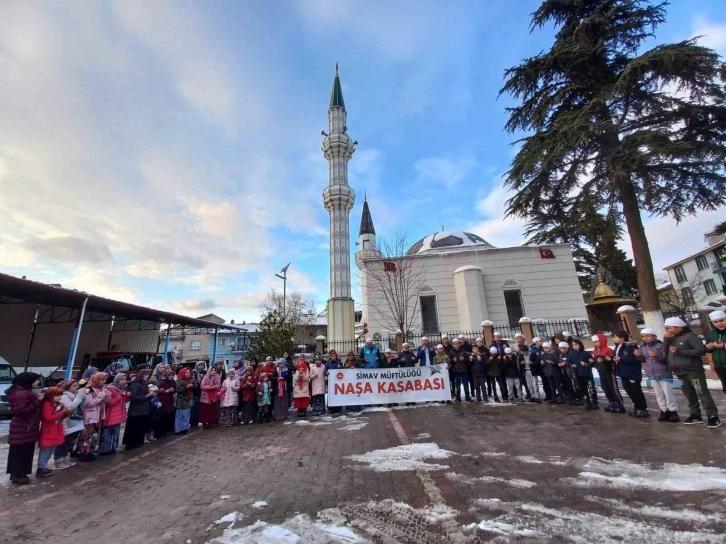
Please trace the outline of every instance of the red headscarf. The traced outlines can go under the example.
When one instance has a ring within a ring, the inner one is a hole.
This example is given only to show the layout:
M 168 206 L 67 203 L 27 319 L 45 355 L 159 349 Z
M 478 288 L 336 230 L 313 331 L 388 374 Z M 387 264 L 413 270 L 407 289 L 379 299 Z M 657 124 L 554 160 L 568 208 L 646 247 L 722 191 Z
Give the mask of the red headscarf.
M 186 381 L 190 380 L 191 378 L 191 370 L 185 367 L 180 370 L 178 375 L 179 379 Z
M 46 400 L 50 402 L 52 402 L 54 397 L 62 395 L 63 391 L 61 388 L 57 387 L 50 387 L 45 390 L 44 396 L 44 400 Z

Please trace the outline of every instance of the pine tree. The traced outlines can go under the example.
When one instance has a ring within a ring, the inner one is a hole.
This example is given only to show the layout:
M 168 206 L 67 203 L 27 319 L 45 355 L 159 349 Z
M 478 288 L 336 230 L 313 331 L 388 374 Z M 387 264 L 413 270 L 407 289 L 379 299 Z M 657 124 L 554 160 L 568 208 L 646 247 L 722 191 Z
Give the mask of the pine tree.
M 260 330 L 258 334 L 252 341 L 248 353 L 248 358 L 255 357 L 262 362 L 268 355 L 274 358 L 279 358 L 286 352 L 293 353 L 294 344 L 292 327 L 282 320 L 277 311 L 272 311 L 265 316 L 260 323 Z
M 508 203 L 507 214 L 526 218 L 535 231 L 539 226 L 578 221 L 586 207 L 613 211 L 618 227 L 624 221 L 633 250 L 641 305 L 647 325 L 662 331 L 663 323 L 659 307 L 651 256 L 640 213 L 680 218 L 701 210 L 714 210 L 726 202 L 724 166 L 726 161 L 726 96 L 717 76 L 723 68 L 715 51 L 697 45 L 694 39 L 641 51 L 645 41 L 654 35 L 655 28 L 665 20 L 667 1 L 654 5 L 643 0 L 545 0 L 532 16 L 531 30 L 553 24 L 557 30 L 553 47 L 506 71 L 502 93 L 511 94 L 520 104 L 509 109 L 508 132 L 526 132 L 505 183 L 516 193 Z

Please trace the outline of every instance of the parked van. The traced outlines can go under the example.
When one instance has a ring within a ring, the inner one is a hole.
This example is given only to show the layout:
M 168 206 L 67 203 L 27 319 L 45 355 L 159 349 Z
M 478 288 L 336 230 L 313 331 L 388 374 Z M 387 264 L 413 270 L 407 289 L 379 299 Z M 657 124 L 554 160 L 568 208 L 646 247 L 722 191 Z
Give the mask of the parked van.
M 12 384 L 12 381 L 17 374 L 11 364 L 0 355 L 0 416 L 10 416 L 11 412 L 10 405 L 8 401 L 6 393 Z

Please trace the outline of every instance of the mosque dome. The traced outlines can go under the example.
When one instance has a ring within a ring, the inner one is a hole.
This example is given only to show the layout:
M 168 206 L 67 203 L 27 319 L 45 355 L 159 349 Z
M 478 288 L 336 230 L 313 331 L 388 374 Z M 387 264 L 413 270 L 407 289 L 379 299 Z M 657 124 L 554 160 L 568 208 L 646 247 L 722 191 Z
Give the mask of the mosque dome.
M 407 253 L 409 255 L 421 254 L 442 251 L 478 249 L 494 249 L 494 247 L 478 235 L 472 233 L 461 231 L 441 231 L 429 235 L 414 243 L 409 249 Z

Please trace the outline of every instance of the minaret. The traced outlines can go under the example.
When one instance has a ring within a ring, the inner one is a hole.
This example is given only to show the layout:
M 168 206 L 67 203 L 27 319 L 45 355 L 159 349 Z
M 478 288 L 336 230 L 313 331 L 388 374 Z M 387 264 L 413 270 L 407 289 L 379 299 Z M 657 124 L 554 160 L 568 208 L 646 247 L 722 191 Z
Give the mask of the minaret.
M 355 321 L 354 304 L 351 293 L 349 215 L 355 200 L 355 194 L 348 184 L 348 162 L 354 153 L 356 143 L 347 134 L 346 113 L 337 64 L 328 113 L 329 125 L 329 133 L 324 135 L 322 151 L 329 164 L 329 185 L 323 192 L 324 205 L 330 216 L 330 296 L 327 313 L 328 325 L 328 342 L 336 349 L 343 346 L 335 346 L 334 342 L 349 341 L 355 338 Z
M 366 259 L 373 259 L 378 258 L 376 244 L 376 234 L 367 200 L 364 196 L 364 201 L 359 232 L 359 239 L 358 244 L 359 250 L 355 255 L 356 263 L 360 271 L 362 323 L 366 324 L 371 323 L 369 303 L 369 289 L 366 266 Z

